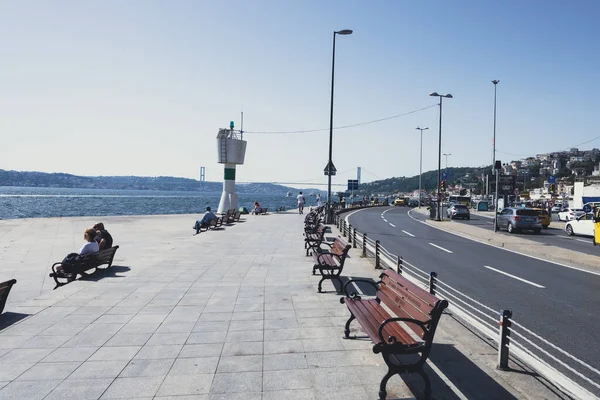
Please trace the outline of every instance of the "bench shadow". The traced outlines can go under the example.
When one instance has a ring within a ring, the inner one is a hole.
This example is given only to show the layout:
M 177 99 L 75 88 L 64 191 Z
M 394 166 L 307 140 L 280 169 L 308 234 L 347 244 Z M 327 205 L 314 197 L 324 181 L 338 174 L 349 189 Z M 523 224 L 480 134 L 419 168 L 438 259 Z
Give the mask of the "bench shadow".
M 91 281 L 96 282 L 102 279 L 107 278 L 123 278 L 124 276 L 118 274 L 126 272 L 131 270 L 131 268 L 127 266 L 112 265 L 110 268 L 98 268 L 94 273 L 89 275 L 84 276 L 79 280 L 86 281 Z
M 5 329 L 19 321 L 29 316 L 30 314 L 17 313 L 9 312 L 5 312 L 0 315 L 0 331 L 4 330 Z
M 376 294 L 376 290 L 375 286 L 365 282 L 354 282 L 347 287 L 348 292 L 350 293 L 354 292 L 361 296 L 370 297 L 368 296 L 374 297 Z M 332 280 L 333 285 L 338 295 L 339 294 L 343 294 L 343 286 L 349 281 L 353 279 L 360 279 L 369 281 L 375 283 L 376 281 L 369 277 L 351 276 L 340 276 L 341 282 L 341 286 L 339 281 L 335 280 Z

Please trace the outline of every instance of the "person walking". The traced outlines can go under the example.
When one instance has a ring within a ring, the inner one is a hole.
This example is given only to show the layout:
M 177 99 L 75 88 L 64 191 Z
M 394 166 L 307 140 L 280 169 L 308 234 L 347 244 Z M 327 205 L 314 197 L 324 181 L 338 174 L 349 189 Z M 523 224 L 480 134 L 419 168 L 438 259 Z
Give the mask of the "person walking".
M 322 206 L 321 197 L 319 193 L 316 194 L 316 199 L 317 207 L 321 207 Z
M 302 193 L 303 192 L 299 192 L 299 194 L 297 197 L 297 204 L 299 212 L 299 214 L 303 214 L 303 211 L 305 203 L 305 198 Z

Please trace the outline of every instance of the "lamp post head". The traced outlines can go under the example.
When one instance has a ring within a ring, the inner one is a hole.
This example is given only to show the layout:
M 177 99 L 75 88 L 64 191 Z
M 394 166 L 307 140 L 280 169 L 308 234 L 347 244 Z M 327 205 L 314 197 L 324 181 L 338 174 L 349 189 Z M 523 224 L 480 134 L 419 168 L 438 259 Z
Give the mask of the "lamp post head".
M 434 97 L 438 97 L 440 96 L 437 92 L 433 92 L 429 94 L 429 96 Z
M 447 95 L 442 95 L 441 97 L 449 98 L 453 98 L 454 97 L 450 94 L 445 94 Z
M 337 31 L 334 33 L 341 35 L 349 35 L 353 33 L 353 30 L 347 29 L 342 29 L 344 30 Z
M 497 80 L 492 80 L 491 82 L 495 85 L 496 85 L 501 81 Z

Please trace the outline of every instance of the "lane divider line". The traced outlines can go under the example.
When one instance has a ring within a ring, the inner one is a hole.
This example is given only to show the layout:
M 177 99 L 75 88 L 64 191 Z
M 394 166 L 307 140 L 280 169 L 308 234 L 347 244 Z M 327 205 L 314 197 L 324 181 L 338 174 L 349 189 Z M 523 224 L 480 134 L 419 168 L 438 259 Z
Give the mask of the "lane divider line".
M 532 282 L 527 280 L 508 273 L 489 266 L 483 266 L 486 268 L 499 273 L 507 276 L 520 281 L 539 288 L 545 288 L 545 286 Z
M 416 236 L 404 230 L 402 230 L 402 232 L 411 237 L 415 237 Z
M 391 223 L 389 223 L 389 225 L 395 228 L 397 226 Z
M 389 221 L 387 219 L 383 218 L 383 221 L 387 223 Z
M 574 239 L 581 242 L 588 243 L 589 245 L 590 241 L 589 240 L 579 239 Z
M 449 250 L 437 245 L 433 243 L 428 243 L 431 245 L 434 247 L 435 247 L 448 253 L 451 253 L 452 255 L 453 252 Z

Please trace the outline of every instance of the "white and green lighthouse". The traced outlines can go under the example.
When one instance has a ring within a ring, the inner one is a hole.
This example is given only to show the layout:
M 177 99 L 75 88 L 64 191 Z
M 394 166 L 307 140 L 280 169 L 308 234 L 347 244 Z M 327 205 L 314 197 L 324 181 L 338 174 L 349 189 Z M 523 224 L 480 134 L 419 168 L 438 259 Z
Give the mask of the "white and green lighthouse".
M 223 213 L 230 209 L 238 209 L 238 198 L 235 190 L 236 170 L 236 165 L 244 163 L 246 147 L 247 142 L 243 140 L 243 135 L 242 131 L 234 131 L 234 124 L 231 120 L 229 129 L 220 129 L 217 137 L 218 153 L 218 162 L 224 165 L 224 175 L 223 190 L 217 213 Z

